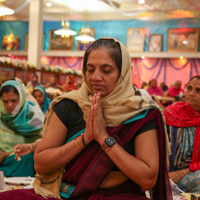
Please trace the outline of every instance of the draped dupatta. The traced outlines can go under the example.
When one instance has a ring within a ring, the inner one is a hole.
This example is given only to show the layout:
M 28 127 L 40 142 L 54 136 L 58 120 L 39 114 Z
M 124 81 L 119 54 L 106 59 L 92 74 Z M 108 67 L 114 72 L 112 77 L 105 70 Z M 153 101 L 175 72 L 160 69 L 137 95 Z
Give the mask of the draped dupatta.
M 195 171 L 200 169 L 200 113 L 199 113 L 194 110 L 185 102 L 178 102 L 169 106 L 164 110 L 164 114 L 166 119 L 166 123 L 171 126 L 178 127 L 189 127 L 196 126 L 195 138 L 194 141 L 192 157 L 192 161 L 189 167 L 191 171 Z
M 114 164 L 111 160 L 105 153 L 97 142 L 93 141 L 90 145 L 68 164 L 65 168 L 65 172 L 63 176 L 63 180 L 68 182 L 69 184 L 76 185 L 75 189 L 69 198 L 76 197 L 93 194 L 97 191 L 99 186 L 112 169 Z M 159 150 L 159 164 L 160 162 L 158 178 L 155 186 L 152 190 L 152 200 L 163 200 L 172 199 L 171 194 L 171 188 L 170 190 L 168 175 L 166 165 L 166 155 L 165 151 L 166 147 L 165 133 L 164 132 L 162 118 L 158 110 L 154 109 L 150 109 L 147 114 L 145 118 L 139 119 L 141 120 L 131 121 L 126 124 L 122 124 L 114 128 L 108 127 L 107 131 L 110 135 L 115 137 L 120 145 L 124 147 L 137 131 L 138 130 L 147 123 L 153 120 L 157 127 L 158 132 Z M 133 186 L 131 191 L 136 194 L 140 192 L 139 187 L 132 180 L 129 184 Z M 133 191 L 136 185 L 137 191 Z

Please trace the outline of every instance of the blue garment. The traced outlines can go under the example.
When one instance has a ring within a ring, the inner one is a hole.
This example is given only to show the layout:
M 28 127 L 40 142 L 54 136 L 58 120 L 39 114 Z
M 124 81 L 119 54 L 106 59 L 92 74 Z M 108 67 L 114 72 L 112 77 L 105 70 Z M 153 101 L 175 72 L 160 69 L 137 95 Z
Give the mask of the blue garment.
M 12 155 L 6 158 L 0 165 L 0 171 L 3 171 L 5 177 L 16 177 L 20 176 L 21 177 L 25 177 L 29 176 L 34 177 L 35 175 L 34 165 L 34 161 L 33 157 L 34 153 L 33 152 L 26 155 L 22 156 L 20 161 L 15 160 L 15 155 Z
M 47 95 L 45 88 L 42 86 L 36 86 L 33 91 L 33 96 L 35 91 L 40 91 L 44 98 L 44 100 L 42 104 L 41 108 L 44 114 L 46 114 L 47 110 L 48 109 L 50 104 L 51 104 L 51 99 L 48 98 Z
M 190 163 L 191 163 L 192 157 L 193 147 L 195 135 L 196 127 L 185 127 L 181 128 L 170 126 L 168 127 L 170 135 L 171 147 L 172 154 L 171 154 L 169 162 L 170 162 L 169 171 L 174 171 L 183 169 L 188 168 Z M 200 170 L 197 170 L 197 171 L 189 173 L 182 178 L 180 180 L 177 184 L 180 189 L 187 193 L 195 193 L 200 194 Z

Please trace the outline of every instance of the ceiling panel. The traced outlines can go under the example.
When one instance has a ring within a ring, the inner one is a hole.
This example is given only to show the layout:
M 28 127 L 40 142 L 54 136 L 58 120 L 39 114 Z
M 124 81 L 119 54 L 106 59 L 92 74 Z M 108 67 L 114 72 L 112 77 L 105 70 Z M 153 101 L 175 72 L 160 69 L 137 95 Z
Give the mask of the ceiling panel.
M 121 6 L 118 8 L 114 7 L 110 2 L 112 0 L 43 0 L 44 8 L 44 20 L 62 20 L 63 15 L 67 15 L 70 20 L 86 20 L 85 16 L 88 15 L 87 20 L 117 20 L 132 19 L 155 20 L 160 20 L 176 18 L 200 18 L 200 0 L 146 0 L 145 4 L 138 4 L 138 0 L 113 0 Z M 29 12 L 29 4 L 30 0 L 6 0 L 5 5 L 15 10 L 15 14 L 12 16 L 7 16 L 1 20 L 28 20 Z M 47 2 L 52 2 L 52 7 L 46 7 Z

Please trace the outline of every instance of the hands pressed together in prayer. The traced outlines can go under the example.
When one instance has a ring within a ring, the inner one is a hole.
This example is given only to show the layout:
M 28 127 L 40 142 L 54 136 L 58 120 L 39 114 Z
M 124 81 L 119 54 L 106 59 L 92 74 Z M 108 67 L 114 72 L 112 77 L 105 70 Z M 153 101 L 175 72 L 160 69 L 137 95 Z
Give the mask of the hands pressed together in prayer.
M 109 136 L 107 132 L 106 131 L 106 123 L 103 114 L 102 110 L 100 97 L 100 93 L 96 93 L 98 94 L 94 94 L 94 96 L 92 100 L 92 103 L 90 111 L 89 116 L 86 122 L 86 129 L 84 134 L 84 138 L 87 144 L 91 142 L 91 141 L 95 139 L 99 144 L 102 144 L 105 138 Z

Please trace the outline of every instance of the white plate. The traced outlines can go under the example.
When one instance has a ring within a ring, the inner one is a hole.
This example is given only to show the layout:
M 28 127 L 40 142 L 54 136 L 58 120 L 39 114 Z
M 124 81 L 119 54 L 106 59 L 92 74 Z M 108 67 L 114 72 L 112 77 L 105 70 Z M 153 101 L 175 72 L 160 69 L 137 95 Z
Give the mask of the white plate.
M 27 185 L 32 184 L 35 178 L 31 177 L 9 177 L 4 179 L 5 181 L 5 183 L 17 185 Z

